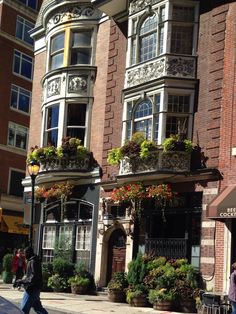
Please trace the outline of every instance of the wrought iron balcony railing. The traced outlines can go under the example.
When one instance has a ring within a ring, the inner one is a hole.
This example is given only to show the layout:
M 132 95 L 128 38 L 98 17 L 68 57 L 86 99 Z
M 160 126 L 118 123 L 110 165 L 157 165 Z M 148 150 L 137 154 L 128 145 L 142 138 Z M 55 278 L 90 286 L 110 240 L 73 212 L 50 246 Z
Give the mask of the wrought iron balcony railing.
M 150 238 L 145 240 L 145 252 L 148 253 L 153 254 L 156 256 L 164 256 L 169 259 L 186 258 L 187 256 L 187 239 L 183 238 Z

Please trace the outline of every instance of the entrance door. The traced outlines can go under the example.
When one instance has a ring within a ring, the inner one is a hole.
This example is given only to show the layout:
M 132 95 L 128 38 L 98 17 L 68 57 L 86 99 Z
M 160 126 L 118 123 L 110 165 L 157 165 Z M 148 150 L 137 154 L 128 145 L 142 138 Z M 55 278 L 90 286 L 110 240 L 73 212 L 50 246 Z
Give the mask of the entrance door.
M 126 236 L 124 232 L 120 229 L 117 229 L 111 234 L 108 245 L 108 257 L 107 278 L 107 284 L 110 280 L 113 272 L 120 272 L 125 271 L 125 267 L 126 249 Z

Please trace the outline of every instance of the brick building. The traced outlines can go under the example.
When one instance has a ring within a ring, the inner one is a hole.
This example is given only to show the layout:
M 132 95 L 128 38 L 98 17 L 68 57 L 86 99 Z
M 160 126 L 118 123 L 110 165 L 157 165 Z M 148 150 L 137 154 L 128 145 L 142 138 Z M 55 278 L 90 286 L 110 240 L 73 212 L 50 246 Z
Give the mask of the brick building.
M 1 249 L 12 249 L 23 245 L 27 239 L 28 229 L 23 226 L 23 216 L 24 212 L 22 179 L 25 177 L 25 162 L 27 150 L 29 121 L 31 106 L 31 99 L 33 68 L 33 41 L 28 32 L 34 27 L 40 3 L 38 0 L 30 1 L 25 0 L 17 1 L 5 0 L 0 2 L 0 44 L 1 48 L 0 57 L 0 92 L 1 96 L 0 111 L 0 123 L 1 127 L 0 136 L 0 204 L 1 212 L 0 245 Z M 3 250 L 0 254 L 5 254 Z
M 79 137 L 85 147 L 92 151 L 100 167 L 96 167 L 82 171 L 79 165 L 58 167 L 56 158 L 53 166 L 41 168 L 36 182 L 38 186 L 49 188 L 56 182 L 68 181 L 76 187 L 68 202 L 37 204 L 38 224 L 36 241 L 44 261 L 53 260 L 54 240 L 63 234 L 67 236 L 72 249 L 74 261 L 85 261 L 101 286 L 106 285 L 113 271 L 126 269 L 129 262 L 138 251 L 152 252 L 174 258 L 185 257 L 201 271 L 208 287 L 223 291 L 227 290 L 231 262 L 235 259 L 234 193 L 235 142 L 234 129 L 235 23 L 236 5 L 234 1 L 228 1 L 156 0 L 133 1 L 123 0 L 64 1 L 44 0 L 32 35 L 35 40 L 35 64 L 33 98 L 30 129 L 29 146 L 53 144 L 60 147 L 60 140 L 65 136 Z M 166 154 L 160 149 L 158 160 L 147 165 L 135 164 L 135 172 L 126 159 L 118 166 L 108 165 L 107 158 L 109 150 L 120 146 L 137 131 L 142 131 L 146 138 L 160 145 L 172 134 L 183 133 L 186 138 L 194 140 L 201 148 L 198 163 L 193 167 L 194 156 L 189 164 L 189 154 Z M 152 202 L 141 202 L 142 214 L 138 225 L 133 223 L 132 217 L 126 205 L 118 205 L 111 200 L 111 193 L 114 188 L 141 181 L 145 187 L 168 183 L 179 196 L 179 201 L 165 209 L 165 218 L 162 210 Z M 30 188 L 30 182 L 27 177 L 24 181 L 26 195 Z

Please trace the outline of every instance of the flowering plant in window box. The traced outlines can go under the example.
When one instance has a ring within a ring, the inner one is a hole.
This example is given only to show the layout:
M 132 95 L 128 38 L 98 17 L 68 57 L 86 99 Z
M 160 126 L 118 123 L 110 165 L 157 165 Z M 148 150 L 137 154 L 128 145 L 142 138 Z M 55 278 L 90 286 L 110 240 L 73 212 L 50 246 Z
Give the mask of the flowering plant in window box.
M 184 151 L 190 153 L 198 146 L 190 140 L 188 139 L 184 139 L 178 134 L 174 135 L 170 135 L 170 137 L 165 139 L 162 145 L 164 150 L 164 152 L 171 151 Z
M 53 146 L 37 147 L 39 146 L 32 147 L 27 157 L 27 163 L 33 162 L 39 162 L 43 167 L 48 163 L 56 167 L 66 168 L 72 166 L 72 162 L 74 165 L 74 169 L 76 166 L 85 168 L 92 169 L 98 166 L 97 162 L 94 158 L 92 153 L 85 147 L 81 145 L 81 141 L 77 138 L 66 137 L 62 141 L 62 145 L 56 148 Z
M 50 188 L 45 188 L 44 186 L 40 187 L 38 187 L 35 191 L 35 197 L 40 201 L 44 201 L 45 199 L 49 200 L 51 199 L 68 198 L 72 193 L 74 186 L 67 182 L 65 183 L 55 184 Z

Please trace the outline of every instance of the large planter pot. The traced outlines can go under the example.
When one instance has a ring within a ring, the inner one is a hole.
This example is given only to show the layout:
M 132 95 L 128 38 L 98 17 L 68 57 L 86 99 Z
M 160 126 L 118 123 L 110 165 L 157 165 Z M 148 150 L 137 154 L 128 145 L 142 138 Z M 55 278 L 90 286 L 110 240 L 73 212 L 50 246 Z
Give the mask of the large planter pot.
M 166 311 L 170 311 L 172 309 L 173 303 L 172 301 L 164 300 L 162 301 L 158 301 L 154 302 L 153 307 L 155 310 Z
M 86 294 L 87 290 L 87 286 L 83 286 L 74 284 L 71 284 L 71 290 L 72 294 Z
M 180 310 L 181 312 L 186 313 L 197 313 L 196 304 L 195 300 L 193 299 L 181 299 L 179 302 Z
M 136 296 L 138 297 L 133 297 L 132 302 L 132 304 L 130 305 L 137 307 L 145 307 L 147 304 L 147 300 L 146 296 Z
M 108 297 L 109 301 L 114 302 L 120 303 L 124 303 L 126 298 L 126 295 L 124 291 L 116 290 L 109 290 L 108 293 Z

